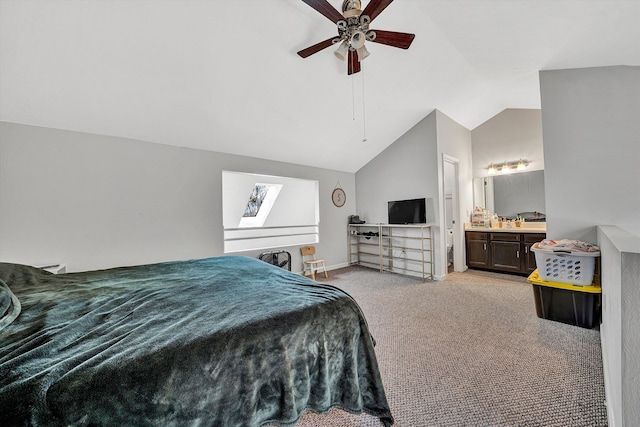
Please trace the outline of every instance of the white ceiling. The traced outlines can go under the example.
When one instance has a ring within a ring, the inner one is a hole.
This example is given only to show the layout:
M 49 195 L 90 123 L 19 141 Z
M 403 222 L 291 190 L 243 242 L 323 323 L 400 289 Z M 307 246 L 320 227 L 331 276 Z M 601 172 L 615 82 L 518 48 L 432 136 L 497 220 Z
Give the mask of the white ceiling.
M 368 42 L 371 56 L 362 62 L 362 73 L 346 76 L 346 64 L 336 59 L 331 47 L 302 60 L 295 52 L 335 35 L 335 25 L 300 0 L 54 0 L 0 0 L 0 120 L 251 156 L 351 172 L 356 171 L 436 108 L 470 130 L 506 108 L 540 108 L 538 70 L 616 65 L 640 65 L 640 0 L 396 0 L 375 19 L 372 28 L 413 33 L 417 36 L 408 51 Z M 328 0 L 339 10 L 342 0 Z

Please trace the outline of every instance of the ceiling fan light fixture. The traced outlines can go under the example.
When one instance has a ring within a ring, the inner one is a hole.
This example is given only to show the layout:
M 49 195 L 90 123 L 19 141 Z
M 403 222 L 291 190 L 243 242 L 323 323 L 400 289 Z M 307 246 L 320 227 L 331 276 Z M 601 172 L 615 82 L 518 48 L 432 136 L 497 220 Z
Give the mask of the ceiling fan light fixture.
M 357 51 L 357 53 L 359 62 L 360 61 L 362 61 L 370 55 L 370 54 L 364 45 L 355 51 Z
M 349 47 L 348 43 L 345 41 L 343 41 L 338 48 L 334 53 L 337 58 L 344 61 L 346 58 L 348 53 Z
M 364 32 L 360 31 L 355 31 L 351 36 L 350 41 L 351 47 L 352 47 L 356 50 L 360 49 L 360 48 L 364 47 L 365 42 L 366 40 L 366 36 Z

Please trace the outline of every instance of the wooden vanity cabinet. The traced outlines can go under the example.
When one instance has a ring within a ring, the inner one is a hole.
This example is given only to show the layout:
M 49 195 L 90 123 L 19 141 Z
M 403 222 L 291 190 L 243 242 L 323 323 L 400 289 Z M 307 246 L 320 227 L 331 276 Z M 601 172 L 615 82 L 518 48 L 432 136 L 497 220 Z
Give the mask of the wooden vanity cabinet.
M 467 265 L 468 267 L 487 268 L 489 267 L 489 253 L 487 237 L 487 233 L 481 232 L 476 232 L 466 231 L 466 247 Z
M 542 233 L 495 232 L 494 232 L 467 231 L 465 234 L 466 240 L 467 264 L 469 268 L 485 269 L 529 275 L 536 268 L 535 255 L 530 249 L 533 244 L 544 239 L 546 235 Z

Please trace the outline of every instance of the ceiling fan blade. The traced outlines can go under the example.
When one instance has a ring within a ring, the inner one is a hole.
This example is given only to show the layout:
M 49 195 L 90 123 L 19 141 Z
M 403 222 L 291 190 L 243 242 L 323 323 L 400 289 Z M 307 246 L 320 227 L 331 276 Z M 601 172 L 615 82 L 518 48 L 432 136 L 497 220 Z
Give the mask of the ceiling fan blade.
M 365 8 L 362 13 L 362 15 L 368 15 L 372 22 L 391 2 L 392 4 L 393 0 L 371 0 Z
M 359 60 L 357 54 L 358 53 L 354 50 L 349 50 L 348 59 L 348 75 L 354 74 L 360 72 L 361 69 Z
M 326 0 L 301 0 L 310 6 L 336 24 L 340 20 L 344 19 L 343 15 L 339 12 Z
M 372 41 L 376 43 L 385 44 L 387 45 L 404 49 L 408 49 L 415 37 L 415 34 L 395 32 L 391 31 L 377 30 L 372 30 L 376 33 L 376 38 Z
M 300 51 L 296 53 L 303 58 L 305 58 L 326 48 L 332 45 L 334 37 L 332 37 Z

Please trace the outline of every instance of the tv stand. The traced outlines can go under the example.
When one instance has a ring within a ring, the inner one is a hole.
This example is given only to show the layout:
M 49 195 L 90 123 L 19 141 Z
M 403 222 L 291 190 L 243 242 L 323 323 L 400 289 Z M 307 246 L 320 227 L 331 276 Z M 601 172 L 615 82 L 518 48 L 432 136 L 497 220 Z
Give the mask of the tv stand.
M 431 225 L 417 224 L 398 225 L 394 224 L 365 224 L 348 224 L 348 241 L 349 265 L 359 265 L 377 269 L 381 272 L 387 271 L 421 278 L 423 282 L 427 279 L 433 280 L 433 237 Z

